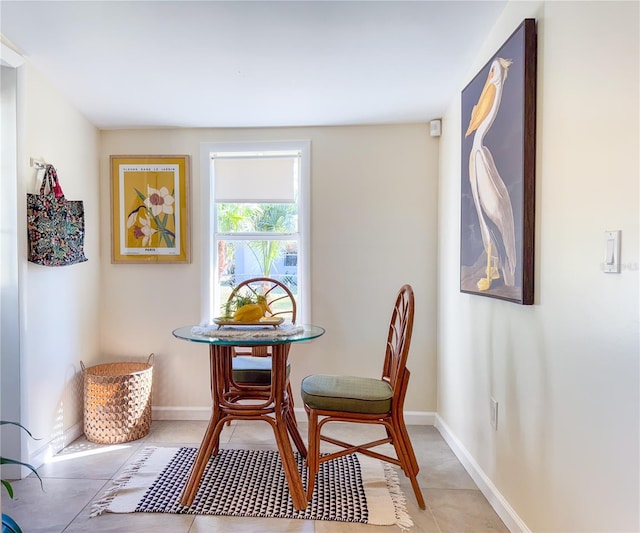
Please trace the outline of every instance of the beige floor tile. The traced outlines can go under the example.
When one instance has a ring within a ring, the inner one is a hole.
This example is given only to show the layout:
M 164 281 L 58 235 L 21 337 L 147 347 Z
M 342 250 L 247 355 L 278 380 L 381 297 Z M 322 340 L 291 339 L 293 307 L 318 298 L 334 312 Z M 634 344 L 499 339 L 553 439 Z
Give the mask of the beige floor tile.
M 408 490 L 403 488 L 406 498 L 406 502 L 407 510 L 415 526 L 409 530 L 409 533 L 441 533 L 437 523 L 429 507 L 423 510 L 419 508 L 412 491 L 410 486 Z M 398 528 L 397 533 L 401 532 Z
M 64 533 L 143 533 L 158 533 L 162 532 L 181 533 L 189 533 L 195 519 L 194 515 L 183 515 L 152 513 L 143 513 L 121 514 L 105 513 L 99 516 L 90 518 L 87 511 L 74 520 Z M 47 530 L 51 533 L 55 530 Z
M 39 469 L 44 478 L 46 492 L 42 493 L 39 483 L 34 476 L 14 483 L 16 498 L 11 502 L 3 490 L 2 509 L 24 526 L 25 533 L 87 532 L 174 532 L 178 533 L 219 532 L 233 532 L 351 533 L 400 532 L 396 526 L 376 526 L 336 522 L 249 518 L 138 513 L 119 515 L 107 513 L 95 518 L 89 518 L 91 504 L 111 485 L 109 480 L 117 477 L 136 453 L 146 446 L 198 446 L 208 424 L 201 421 L 154 421 L 148 435 L 143 439 L 120 445 L 101 445 L 89 442 L 82 436 Z M 398 478 L 406 497 L 407 508 L 415 524 L 409 533 L 458 533 L 507 532 L 505 527 L 435 428 L 424 426 L 410 426 L 408 430 L 421 468 L 418 479 L 427 505 L 427 510 L 419 510 L 409 481 L 398 468 Z M 221 448 L 235 448 L 276 449 L 273 432 L 268 422 L 235 422 L 222 432 Z M 334 423 L 327 426 L 327 433 L 342 440 L 363 442 L 384 436 L 384 428 L 375 426 Z M 305 443 L 307 438 L 307 425 L 303 421 L 298 427 Z
M 421 488 L 454 489 L 478 489 L 473 480 L 456 457 L 451 450 L 447 448 L 446 450 L 437 449 L 431 451 L 431 453 L 424 452 L 419 455 L 416 453 L 420 469 L 418 476 L 418 483 Z M 404 490 L 411 490 L 410 482 L 398 468 L 401 485 Z
M 241 444 L 263 446 L 273 446 L 273 450 L 277 447 L 276 445 L 274 432 L 271 425 L 267 422 L 263 421 L 237 421 L 228 442 L 229 446 L 236 444 Z
M 269 518 L 270 519 L 256 518 L 228 517 L 219 517 L 197 516 L 189 533 L 268 533 L 272 532 L 277 533 L 314 533 L 314 522 L 302 520 Z
M 442 533 L 508 533 L 508 529 L 498 516 L 479 490 L 449 490 L 427 489 L 423 492 L 428 506 L 432 512 Z
M 150 432 L 144 439 L 145 443 L 174 443 L 182 445 L 198 445 L 201 441 L 206 431 L 208 421 L 154 421 L 151 426 Z M 233 431 L 233 426 L 223 428 L 220 438 L 221 443 L 227 443 Z
M 141 440 L 128 443 L 111 445 L 107 444 L 98 444 L 90 442 L 83 436 L 72 443 L 55 456 L 47 460 L 45 464 L 38 468 L 38 472 L 42 477 L 67 478 L 83 478 L 109 480 L 120 466 L 131 458 L 141 447 Z
M 477 487 L 471 477 L 460 463 L 455 457 L 446 456 L 438 460 L 425 461 L 421 463 L 421 469 L 418 475 L 418 482 L 421 487 L 426 488 L 455 489 L 476 489 Z
M 12 517 L 25 533 L 44 533 L 61 532 L 100 492 L 106 484 L 104 480 L 84 479 L 43 479 L 44 492 L 39 482 L 33 475 L 23 480 L 12 482 L 15 497 L 11 500 L 3 487 L 2 492 L 2 512 Z

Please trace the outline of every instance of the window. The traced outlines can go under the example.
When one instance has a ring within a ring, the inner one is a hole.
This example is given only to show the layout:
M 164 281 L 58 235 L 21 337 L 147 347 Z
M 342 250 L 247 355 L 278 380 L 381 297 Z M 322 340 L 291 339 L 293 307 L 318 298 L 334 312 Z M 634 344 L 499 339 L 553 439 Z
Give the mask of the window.
M 232 289 L 240 282 L 253 277 L 265 276 L 275 278 L 287 285 L 295 296 L 298 308 L 298 322 L 309 322 L 309 164 L 310 144 L 307 140 L 286 142 L 230 143 L 203 143 L 201 149 L 201 164 L 203 169 L 203 235 L 205 252 L 205 288 L 206 300 L 203 305 L 204 321 L 219 315 Z

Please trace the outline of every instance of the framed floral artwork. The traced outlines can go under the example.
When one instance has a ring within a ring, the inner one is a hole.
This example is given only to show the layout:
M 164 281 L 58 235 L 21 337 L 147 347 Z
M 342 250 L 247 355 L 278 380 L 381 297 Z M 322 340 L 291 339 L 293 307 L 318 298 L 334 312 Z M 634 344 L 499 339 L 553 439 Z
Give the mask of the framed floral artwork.
M 130 155 L 112 155 L 110 159 L 111 177 L 112 257 L 112 263 L 190 263 L 189 192 L 189 155 L 138 156 Z

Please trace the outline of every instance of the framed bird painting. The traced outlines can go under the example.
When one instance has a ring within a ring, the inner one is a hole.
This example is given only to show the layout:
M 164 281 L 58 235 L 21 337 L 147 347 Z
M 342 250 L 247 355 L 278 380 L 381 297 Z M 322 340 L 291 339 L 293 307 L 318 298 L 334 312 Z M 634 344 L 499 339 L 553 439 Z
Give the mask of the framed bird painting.
M 462 135 L 461 176 L 461 225 L 460 288 L 462 292 L 501 299 L 524 305 L 533 304 L 534 294 L 535 147 L 536 107 L 536 19 L 525 19 L 510 37 L 464 89 L 461 98 Z

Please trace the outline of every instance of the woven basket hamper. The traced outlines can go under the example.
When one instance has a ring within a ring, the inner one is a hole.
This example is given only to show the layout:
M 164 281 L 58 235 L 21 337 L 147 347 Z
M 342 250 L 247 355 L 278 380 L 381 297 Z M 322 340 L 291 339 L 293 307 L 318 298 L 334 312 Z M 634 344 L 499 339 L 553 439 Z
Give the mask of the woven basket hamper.
M 127 442 L 141 438 L 149 433 L 151 422 L 152 359 L 154 354 L 150 354 L 146 363 L 130 362 L 120 362 L 97 365 L 87 368 L 81 363 L 84 376 L 84 430 L 87 439 L 93 442 L 105 444 L 114 444 Z

